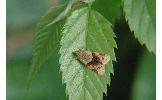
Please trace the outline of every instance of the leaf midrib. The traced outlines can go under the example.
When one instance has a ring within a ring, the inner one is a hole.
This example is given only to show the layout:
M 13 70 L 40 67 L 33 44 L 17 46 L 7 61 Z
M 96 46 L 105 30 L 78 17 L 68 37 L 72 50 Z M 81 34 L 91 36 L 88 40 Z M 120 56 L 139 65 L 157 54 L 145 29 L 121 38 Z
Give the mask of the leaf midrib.
M 84 74 L 83 79 L 84 83 L 83 81 L 84 95 L 84 99 L 87 97 L 85 96 L 86 90 L 87 90 L 90 96 L 94 99 L 94 98 L 91 93 L 89 89 L 87 89 L 85 83 L 86 85 L 86 75 L 87 75 L 87 78 L 88 76 L 90 82 L 94 85 L 95 89 L 95 90 L 100 97 L 101 98 L 102 97 L 99 92 L 99 91 L 95 86 L 95 85 L 92 81 L 88 74 L 86 74 L 86 71 L 84 67 L 83 69 L 84 71 L 83 72 L 83 76 Z M 85 48 L 88 49 L 87 46 L 87 39 L 88 41 L 87 37 L 88 31 L 89 26 L 88 28 L 89 24 L 89 17 L 93 15 L 90 15 L 91 13 L 91 7 L 90 9 L 88 6 L 87 11 L 88 9 L 87 14 L 86 28 L 85 36 L 86 40 L 85 38 L 86 42 L 85 40 Z M 101 46 L 96 46 L 97 48 Z M 96 44 L 96 43 L 94 40 L 95 44 Z M 93 16 L 93 17 L 94 17 L 95 16 Z M 91 35 L 90 34 L 90 36 L 91 36 Z M 92 37 L 92 39 L 93 39 L 93 38 Z M 98 45 L 98 44 L 97 43 L 97 45 Z M 101 51 L 101 48 L 100 49 Z

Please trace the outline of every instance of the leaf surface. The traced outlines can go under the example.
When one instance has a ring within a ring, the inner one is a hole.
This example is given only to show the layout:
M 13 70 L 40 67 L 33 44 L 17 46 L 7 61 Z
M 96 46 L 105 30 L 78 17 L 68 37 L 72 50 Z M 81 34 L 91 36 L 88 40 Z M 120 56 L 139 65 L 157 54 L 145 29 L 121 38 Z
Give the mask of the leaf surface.
M 58 53 L 59 42 L 61 37 L 60 30 L 62 29 L 63 23 L 63 18 L 58 21 L 57 22 L 50 25 L 48 24 L 51 23 L 60 13 L 61 12 L 64 10 L 64 6 L 58 6 L 60 7 L 55 7 L 50 9 L 45 16 L 43 16 L 38 24 L 36 31 L 36 34 L 34 34 L 33 45 L 33 49 L 32 53 L 33 55 L 31 68 L 28 79 L 29 84 L 32 79 L 33 75 L 37 72 L 39 68 L 45 64 L 45 63 L 53 53 Z
M 155 0 L 123 0 L 124 6 L 125 16 L 127 20 L 131 30 L 134 31 L 135 37 L 138 38 L 139 41 L 142 45 L 145 44 L 149 51 L 156 53 L 156 44 L 155 46 L 156 38 L 156 14 L 155 10 L 156 2 Z
M 69 97 L 69 100 L 102 100 L 103 98 L 103 92 L 107 94 L 107 84 L 110 84 L 110 73 L 113 73 L 113 67 L 112 60 L 116 60 L 114 51 L 114 47 L 116 47 L 116 43 L 114 39 L 115 35 L 113 31 L 111 28 L 111 24 L 101 15 L 97 12 L 89 9 L 88 7 L 85 7 L 74 11 L 69 18 L 68 18 L 66 23 L 63 28 L 63 35 L 61 39 L 61 47 L 59 53 L 61 54 L 59 62 L 61 63 L 60 69 L 62 73 L 62 77 L 63 81 L 66 85 L 66 92 Z M 78 50 L 87 50 L 101 52 L 109 54 L 111 56 L 111 62 L 106 65 L 105 74 L 102 76 L 100 76 L 95 73 L 87 68 L 81 63 L 77 60 L 73 53 Z
M 114 21 L 120 18 L 121 12 L 122 11 L 121 8 L 121 0 L 95 0 L 93 7 L 95 9 L 99 12 L 104 16 L 113 24 L 116 22 Z

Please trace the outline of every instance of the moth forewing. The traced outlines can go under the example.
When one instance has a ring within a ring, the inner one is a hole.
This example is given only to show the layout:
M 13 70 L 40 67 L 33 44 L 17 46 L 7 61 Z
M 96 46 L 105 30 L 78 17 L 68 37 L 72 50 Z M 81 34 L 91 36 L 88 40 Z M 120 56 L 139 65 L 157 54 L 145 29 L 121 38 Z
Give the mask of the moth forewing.
M 98 69 L 97 70 L 97 74 L 102 75 L 105 73 L 105 66 L 102 67 Z
M 106 54 L 102 57 L 102 62 L 104 65 L 108 63 L 110 60 L 110 55 Z
M 89 51 L 77 51 L 75 52 L 78 60 L 82 62 L 82 63 L 86 65 L 90 62 L 91 62 L 93 57 L 91 52 Z
M 110 55 L 102 53 L 94 52 L 94 55 L 98 57 L 100 60 L 100 61 L 103 65 L 107 64 L 110 60 Z
M 105 72 L 105 64 L 107 64 L 110 60 L 110 56 L 107 54 L 95 52 L 87 51 L 81 50 L 83 51 L 76 51 L 75 53 L 78 60 L 87 66 L 87 68 L 95 72 L 99 75 L 103 75 Z

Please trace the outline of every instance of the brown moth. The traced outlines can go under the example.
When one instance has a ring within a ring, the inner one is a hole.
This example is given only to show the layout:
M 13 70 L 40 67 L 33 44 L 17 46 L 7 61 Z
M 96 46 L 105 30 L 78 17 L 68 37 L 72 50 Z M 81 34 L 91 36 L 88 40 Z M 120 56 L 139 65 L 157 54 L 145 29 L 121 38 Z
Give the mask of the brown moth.
M 95 52 L 87 51 L 81 50 L 83 51 L 78 50 L 80 51 L 76 51 L 75 53 L 78 60 L 84 64 L 91 70 L 95 72 L 100 75 L 103 75 L 105 72 L 105 64 L 107 64 L 110 60 L 110 56 L 107 54 Z

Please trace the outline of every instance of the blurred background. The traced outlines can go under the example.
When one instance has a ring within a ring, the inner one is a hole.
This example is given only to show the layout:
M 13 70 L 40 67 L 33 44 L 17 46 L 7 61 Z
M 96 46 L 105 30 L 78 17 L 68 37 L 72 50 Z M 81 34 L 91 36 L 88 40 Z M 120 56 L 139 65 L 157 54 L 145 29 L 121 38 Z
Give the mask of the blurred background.
M 65 92 L 65 85 L 62 85 L 61 76 L 59 72 L 59 66 L 56 59 L 59 55 L 53 55 L 49 61 L 46 64 L 40 71 L 33 82 L 31 88 L 27 90 L 27 82 L 26 84 L 27 77 L 30 67 L 32 55 L 32 37 L 35 31 L 36 24 L 39 20 L 42 15 L 52 6 L 56 6 L 65 2 L 64 0 L 7 0 L 7 21 L 6 19 L 7 27 L 7 40 L 6 38 L 7 58 L 7 100 L 67 100 Z M 111 76 L 112 79 L 110 88 L 109 86 L 107 96 L 104 93 L 104 100 L 156 100 L 156 58 L 154 54 L 148 52 L 148 51 L 145 47 L 140 45 L 138 41 L 134 37 L 133 33 L 130 32 L 129 27 L 122 14 L 122 10 L 119 14 L 120 17 L 114 20 L 110 13 L 109 8 L 101 9 L 105 5 L 103 5 L 97 1 L 99 9 L 98 9 L 106 18 L 112 22 L 114 31 L 117 37 L 116 40 L 119 49 L 115 49 L 116 54 L 117 62 L 114 62 L 114 75 Z M 111 8 L 111 12 L 112 14 L 116 11 Z M 114 2 L 113 0 L 109 0 L 107 1 Z

